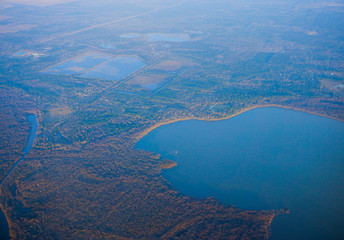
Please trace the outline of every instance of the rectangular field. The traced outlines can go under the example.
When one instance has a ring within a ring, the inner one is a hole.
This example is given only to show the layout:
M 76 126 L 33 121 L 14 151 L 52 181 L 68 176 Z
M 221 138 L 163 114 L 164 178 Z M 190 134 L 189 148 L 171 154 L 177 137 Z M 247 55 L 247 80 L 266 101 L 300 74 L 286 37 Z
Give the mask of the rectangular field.
M 146 65 L 139 57 L 135 56 L 115 56 L 99 53 L 91 53 L 73 58 L 53 66 L 41 72 L 49 74 L 72 75 L 78 75 L 82 77 L 89 78 L 102 79 L 114 81 L 118 81 L 135 72 Z
M 79 56 L 56 65 L 44 71 L 44 73 L 55 74 L 69 75 L 76 74 L 83 72 L 91 68 L 107 61 L 111 59 L 113 57 L 109 55 L 97 54 L 86 54 L 88 55 Z
M 146 65 L 141 59 L 136 56 L 122 56 L 114 58 L 110 61 L 107 62 L 88 71 L 81 75 L 82 77 L 91 78 L 95 78 L 109 80 L 117 81 L 122 79 L 127 76 L 135 72 Z

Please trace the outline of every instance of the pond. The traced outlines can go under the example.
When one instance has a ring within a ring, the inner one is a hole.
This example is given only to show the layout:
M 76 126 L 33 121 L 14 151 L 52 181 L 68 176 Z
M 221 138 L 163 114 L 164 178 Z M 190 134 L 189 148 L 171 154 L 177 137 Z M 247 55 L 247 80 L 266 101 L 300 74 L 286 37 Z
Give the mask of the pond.
M 190 40 L 190 36 L 188 34 L 184 33 L 175 33 L 171 34 L 157 33 L 150 33 L 152 34 L 148 34 L 147 33 L 148 41 L 153 42 L 160 42 L 158 41 L 165 42 L 183 42 L 188 41 Z
M 51 67 L 51 68 L 45 70 L 44 73 L 55 74 L 62 74 L 66 75 L 77 74 L 87 70 L 98 65 L 107 61 L 112 58 L 112 56 L 103 54 L 87 54 L 85 55 L 79 56 L 56 65 Z
M 135 72 L 146 65 L 141 59 L 136 56 L 119 56 L 95 68 L 94 68 L 87 72 L 81 75 L 82 77 L 91 78 L 96 78 L 115 81 L 121 80 L 123 78 Z

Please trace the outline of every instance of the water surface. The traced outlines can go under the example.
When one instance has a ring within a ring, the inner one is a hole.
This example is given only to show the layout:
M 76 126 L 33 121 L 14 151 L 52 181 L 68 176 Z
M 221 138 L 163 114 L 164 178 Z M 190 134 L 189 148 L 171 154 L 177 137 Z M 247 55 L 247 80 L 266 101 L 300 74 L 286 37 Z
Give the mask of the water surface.
M 126 34 L 122 34 L 121 33 L 120 38 L 128 39 L 139 38 L 141 37 L 141 34 L 135 33 L 128 33 Z
M 9 232 L 9 228 L 7 220 L 4 214 L 0 208 L 0 239 L 3 240 L 8 240 L 10 239 Z
M 141 68 L 146 65 L 141 59 L 136 56 L 119 56 L 110 61 L 103 64 L 81 75 L 81 76 L 85 77 L 94 78 L 104 79 L 108 80 L 117 81 L 135 72 Z
M 105 49 L 117 49 L 117 48 L 115 43 L 107 42 L 105 43 L 103 43 L 99 46 Z
M 200 197 L 214 196 L 225 204 L 232 204 L 245 209 L 280 209 L 286 207 L 290 209 L 290 214 L 277 217 L 272 224 L 272 239 L 344 239 L 344 135 L 344 123 L 327 118 L 291 110 L 276 108 L 262 108 L 249 111 L 228 120 L 213 122 L 198 121 L 194 120 L 178 122 L 157 128 L 138 142 L 136 147 L 142 149 L 162 154 L 163 158 L 167 158 L 177 162 L 179 166 L 163 172 L 164 177 L 176 188 L 184 194 Z
M 183 42 L 188 41 L 190 40 L 190 36 L 188 34 L 182 33 L 169 34 L 159 33 L 150 33 L 152 34 L 147 34 L 148 40 L 148 41 L 153 42 L 178 42 Z
M 66 61 L 52 67 L 44 71 L 44 73 L 55 74 L 66 74 L 64 75 L 76 74 L 80 73 L 107 61 L 112 58 L 112 56 L 100 54 L 87 54 L 87 55 L 76 57 L 72 59 Z
M 0 187 L 2 184 L 5 180 L 13 171 L 16 167 L 25 157 L 31 149 L 33 145 L 34 141 L 36 137 L 36 133 L 38 129 L 38 123 L 35 115 L 32 114 L 27 117 L 30 124 L 31 124 L 31 128 L 28 140 L 26 145 L 23 151 L 23 155 L 22 156 L 12 167 L 5 176 L 0 183 Z M 0 239 L 3 240 L 8 240 L 10 239 L 9 232 L 9 228 L 8 223 L 4 214 L 0 208 Z

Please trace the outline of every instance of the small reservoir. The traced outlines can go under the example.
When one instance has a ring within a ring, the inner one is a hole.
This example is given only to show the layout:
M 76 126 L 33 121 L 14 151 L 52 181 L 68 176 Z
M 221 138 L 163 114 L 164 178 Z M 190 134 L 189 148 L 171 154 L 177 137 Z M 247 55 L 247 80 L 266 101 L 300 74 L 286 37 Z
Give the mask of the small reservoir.
M 146 65 L 141 59 L 136 56 L 119 56 L 107 62 L 93 69 L 92 69 L 81 75 L 82 77 L 93 78 L 98 78 L 107 80 L 118 81 L 127 76 L 135 72 Z
M 170 159 L 177 162 L 177 167 L 163 171 L 163 176 L 177 189 L 184 194 L 200 198 L 213 196 L 223 203 L 236 206 L 245 209 L 276 209 L 286 208 L 290 209 L 290 214 L 276 217 L 273 222 L 271 239 L 275 240 L 292 239 L 344 239 L 344 123 L 328 118 L 292 110 L 279 108 L 258 108 L 241 114 L 227 120 L 207 122 L 195 120 L 183 121 L 159 127 L 148 134 L 137 143 L 136 148 L 161 154 L 163 158 Z
M 184 33 L 175 33 L 171 34 L 157 33 L 149 33 L 151 34 L 147 34 L 148 40 L 148 41 L 153 42 L 176 42 L 176 43 L 189 41 L 190 40 L 190 36 L 188 34 Z
M 41 72 L 47 74 L 68 75 L 72 75 L 79 76 L 87 78 L 102 79 L 112 81 L 118 81 L 122 79 L 135 72 L 146 65 L 138 56 L 114 56 L 106 54 L 98 53 L 87 53 L 89 54 L 84 54 L 65 61 L 51 67 Z M 106 48 L 112 45 L 102 45 Z

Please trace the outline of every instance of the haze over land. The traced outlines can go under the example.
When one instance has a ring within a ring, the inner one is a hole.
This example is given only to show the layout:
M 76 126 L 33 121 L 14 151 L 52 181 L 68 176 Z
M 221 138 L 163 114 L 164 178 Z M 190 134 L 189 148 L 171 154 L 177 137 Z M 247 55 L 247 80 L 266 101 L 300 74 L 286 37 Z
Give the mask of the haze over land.
M 55 0 L 43 1 L 7 0 L 0 2 L 0 168 L 1 189 L 0 203 L 10 225 L 10 234 L 13 239 L 206 239 L 214 238 L 243 239 L 269 239 L 271 220 L 280 212 L 271 209 L 266 211 L 244 210 L 223 204 L 214 199 L 197 199 L 182 195 L 162 177 L 161 172 L 167 163 L 154 154 L 133 149 L 140 138 L 159 125 L 183 119 L 196 119 L 213 120 L 226 118 L 245 109 L 260 106 L 284 106 L 344 120 L 344 30 L 343 1 L 267 1 L 183 0 L 73 1 Z M 26 117 L 35 113 L 39 124 L 37 137 L 29 154 L 7 175 L 16 162 L 20 159 L 31 129 Z

